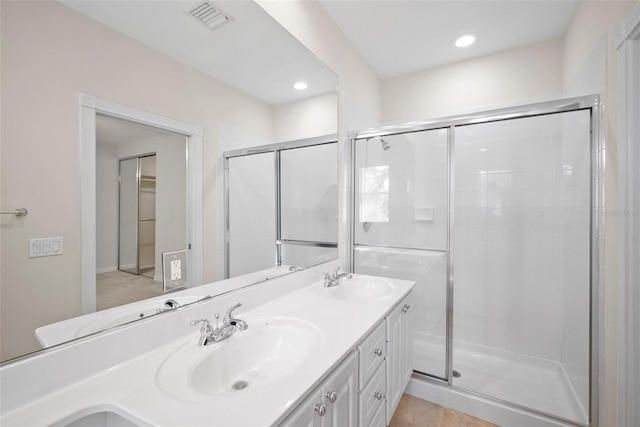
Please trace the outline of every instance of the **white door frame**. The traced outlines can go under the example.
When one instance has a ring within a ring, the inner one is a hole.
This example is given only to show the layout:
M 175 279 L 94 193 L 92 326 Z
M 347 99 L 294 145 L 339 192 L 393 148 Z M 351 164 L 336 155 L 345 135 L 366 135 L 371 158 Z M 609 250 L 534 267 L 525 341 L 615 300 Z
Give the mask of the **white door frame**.
M 640 425 L 640 409 L 637 404 L 637 400 L 640 396 L 640 368 L 637 363 L 640 358 L 640 310 L 640 271 L 637 265 L 640 254 L 640 197 L 640 170 L 637 163 L 640 159 L 640 125 L 637 120 L 640 115 L 640 2 L 631 12 L 619 29 L 616 46 L 618 54 L 619 146 L 618 164 L 619 168 L 619 211 L 614 213 L 619 221 L 618 304 L 618 425 Z
M 203 207 L 202 194 L 203 172 L 203 128 L 198 126 L 165 117 L 159 115 L 81 93 L 80 98 L 80 114 L 81 208 L 81 299 L 82 315 L 95 312 L 96 306 L 96 114 L 101 114 L 141 124 L 184 135 L 188 138 L 188 165 L 187 179 L 188 185 L 187 210 L 188 226 L 187 235 L 189 247 L 188 266 L 189 287 L 200 285 L 203 280 Z

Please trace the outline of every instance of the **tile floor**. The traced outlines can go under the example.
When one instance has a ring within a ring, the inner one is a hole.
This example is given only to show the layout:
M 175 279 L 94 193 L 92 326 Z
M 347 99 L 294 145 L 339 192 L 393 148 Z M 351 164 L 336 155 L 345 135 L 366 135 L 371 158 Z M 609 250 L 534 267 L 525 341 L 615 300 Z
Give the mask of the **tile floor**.
M 495 426 L 495 424 L 464 414 L 406 394 L 405 393 L 401 399 L 388 427 L 486 427 Z

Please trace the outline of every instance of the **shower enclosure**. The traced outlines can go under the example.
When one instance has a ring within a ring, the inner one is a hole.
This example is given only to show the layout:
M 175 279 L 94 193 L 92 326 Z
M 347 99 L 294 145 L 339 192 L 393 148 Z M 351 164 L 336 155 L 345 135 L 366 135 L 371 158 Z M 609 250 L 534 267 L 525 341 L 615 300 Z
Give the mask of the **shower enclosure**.
M 598 263 L 598 228 L 591 211 L 601 203 L 596 179 L 603 174 L 602 165 L 592 159 L 598 158 L 597 97 L 586 97 L 359 132 L 352 140 L 353 175 L 352 226 L 352 271 L 416 281 L 413 316 L 414 372 L 460 390 L 552 418 L 587 425 L 596 406 L 597 326 L 597 275 L 590 274 Z
M 337 224 L 338 205 L 337 185 L 338 175 L 337 160 L 338 156 L 335 136 L 307 139 L 225 152 L 225 242 L 225 277 L 232 277 L 276 266 L 304 267 L 337 258 Z

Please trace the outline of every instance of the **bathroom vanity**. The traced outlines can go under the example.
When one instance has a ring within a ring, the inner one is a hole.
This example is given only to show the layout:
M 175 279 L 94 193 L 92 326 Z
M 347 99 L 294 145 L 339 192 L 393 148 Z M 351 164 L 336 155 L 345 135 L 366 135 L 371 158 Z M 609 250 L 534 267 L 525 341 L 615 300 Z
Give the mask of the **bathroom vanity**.
M 412 282 L 359 275 L 341 279 L 338 285 L 328 288 L 323 285 L 322 275 L 336 266 L 330 263 L 217 297 L 41 352 L 37 355 L 0 366 L 1 426 L 47 425 L 64 426 L 187 426 L 196 425 L 221 426 L 302 425 L 325 426 L 383 426 L 388 423 L 412 372 L 410 336 Z M 246 323 L 247 327 L 218 342 L 202 346 L 200 326 L 190 326 L 192 322 L 207 318 L 215 327 L 215 313 L 223 314 L 238 303 L 243 303 L 232 315 Z

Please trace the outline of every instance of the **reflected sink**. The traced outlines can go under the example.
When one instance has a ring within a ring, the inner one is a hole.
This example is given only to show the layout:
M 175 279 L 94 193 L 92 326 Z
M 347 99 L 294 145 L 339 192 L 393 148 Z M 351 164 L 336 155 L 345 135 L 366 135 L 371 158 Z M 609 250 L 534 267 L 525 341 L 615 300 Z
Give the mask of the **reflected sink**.
M 171 299 L 168 295 L 161 299 L 155 299 L 137 302 L 96 313 L 93 319 L 77 330 L 76 337 L 83 336 L 100 331 L 154 315 L 160 312 L 167 311 L 164 305 L 164 301 Z M 183 297 L 177 297 L 173 298 L 180 306 L 192 303 L 201 299 L 205 296 L 185 296 Z
M 164 303 L 169 299 L 173 299 L 181 306 L 204 299 L 205 295 L 189 296 L 174 296 L 166 295 L 151 299 L 132 303 L 84 315 L 39 327 L 35 332 L 36 337 L 43 348 L 49 347 L 81 337 L 154 315 L 161 311 L 166 310 Z
M 387 279 L 383 278 L 361 277 L 355 275 L 350 279 L 341 279 L 339 284 L 330 288 L 326 288 L 329 295 L 335 298 L 353 302 L 373 302 L 383 300 L 391 296 L 395 286 Z
M 200 400 L 209 396 L 237 395 L 237 393 L 247 393 L 285 378 L 297 372 L 311 353 L 324 345 L 324 336 L 320 329 L 308 322 L 297 319 L 284 317 L 245 319 L 249 327 L 244 331 L 238 331 L 230 337 L 217 343 L 206 346 L 197 346 L 197 336 L 195 336 L 169 357 L 160 368 L 157 375 L 157 383 L 162 391 L 174 397 L 187 400 Z

